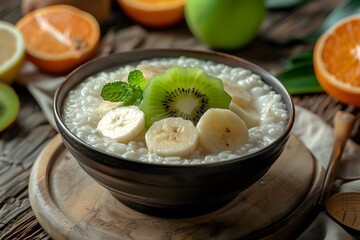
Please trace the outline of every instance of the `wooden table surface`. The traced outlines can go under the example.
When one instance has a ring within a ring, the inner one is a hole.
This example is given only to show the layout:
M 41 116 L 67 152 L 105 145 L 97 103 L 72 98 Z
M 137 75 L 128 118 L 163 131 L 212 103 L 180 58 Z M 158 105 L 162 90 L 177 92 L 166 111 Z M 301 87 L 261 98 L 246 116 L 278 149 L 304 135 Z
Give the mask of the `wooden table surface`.
M 33 163 L 41 150 L 56 133 L 48 123 L 40 108 L 26 88 L 16 83 L 12 85 L 20 96 L 21 104 L 21 110 L 16 123 L 12 128 L 0 134 L 0 239 L 49 239 L 49 237 L 36 220 L 30 205 L 28 195 L 28 179 Z M 342 0 L 318 0 L 309 2 L 296 8 L 272 11 L 268 11 L 261 33 L 250 45 L 242 49 L 229 53 L 249 60 L 273 73 L 279 72 L 286 58 L 296 52 L 312 48 L 312 44 L 297 43 L 285 44 L 280 41 L 289 36 L 305 36 L 315 29 L 332 9 Z M 340 109 L 354 112 L 359 117 L 352 134 L 352 138 L 359 143 L 359 136 L 360 114 L 358 110 L 340 103 L 330 97 L 326 93 L 309 95 L 293 96 L 294 102 L 318 115 L 326 122 L 331 124 L 335 112 Z M 187 40 L 183 42 L 182 47 L 192 48 L 195 46 L 205 48 L 207 47 L 192 37 L 184 22 L 172 28 L 164 30 L 156 30 L 146 29 L 146 33 L 153 38 L 154 47 L 175 47 L 169 43 L 169 39 L 175 40 L 180 37 Z M 21 16 L 20 5 L 21 0 L 0 0 L 0 20 L 16 23 Z M 117 4 L 113 2 L 113 10 L 108 22 L 101 27 L 104 35 L 111 27 L 116 26 L 120 31 L 134 24 L 122 13 Z

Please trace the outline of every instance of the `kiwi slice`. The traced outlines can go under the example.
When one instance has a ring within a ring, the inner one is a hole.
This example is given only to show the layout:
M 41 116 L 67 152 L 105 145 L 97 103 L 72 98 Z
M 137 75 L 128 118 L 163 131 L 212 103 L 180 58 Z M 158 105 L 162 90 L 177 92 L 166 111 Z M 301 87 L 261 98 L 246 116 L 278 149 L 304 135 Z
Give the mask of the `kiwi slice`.
M 140 105 L 140 109 L 145 113 L 146 128 L 150 127 L 156 121 L 170 117 L 181 117 L 187 120 L 191 120 L 196 125 L 202 115 L 210 108 L 221 108 L 228 109 L 231 101 L 231 97 L 224 89 L 222 81 L 216 77 L 210 76 L 201 68 L 180 67 L 176 66 L 169 69 L 164 73 L 153 76 L 146 86 L 143 92 L 143 99 Z
M 0 82 L 0 132 L 5 129 L 13 123 L 16 119 L 19 112 L 20 104 L 19 99 L 15 91 L 8 85 Z

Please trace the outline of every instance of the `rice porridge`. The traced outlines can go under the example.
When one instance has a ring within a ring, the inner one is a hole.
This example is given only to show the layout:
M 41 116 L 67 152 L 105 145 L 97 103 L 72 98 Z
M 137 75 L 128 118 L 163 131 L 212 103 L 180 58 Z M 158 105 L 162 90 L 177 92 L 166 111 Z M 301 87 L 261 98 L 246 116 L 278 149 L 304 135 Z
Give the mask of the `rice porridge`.
M 139 65 L 146 78 L 149 73 L 147 69 L 158 69 L 160 72 L 173 66 L 192 67 L 200 67 L 209 75 L 223 80 L 224 86 L 229 85 L 238 87 L 246 92 L 245 96 L 249 99 L 249 110 L 258 114 L 258 121 L 254 124 L 248 124 L 248 139 L 246 143 L 234 151 L 223 151 L 215 154 L 210 154 L 204 151 L 199 147 L 190 154 L 185 157 L 176 156 L 162 157 L 148 151 L 145 140 L 144 135 L 140 135 L 133 140 L 127 143 L 120 143 L 115 140 L 103 136 L 97 129 L 97 125 L 106 112 L 117 105 L 119 103 L 111 103 L 104 101 L 100 95 L 103 87 L 106 83 L 122 80 L 126 78 L 130 71 L 137 68 L 136 64 L 132 65 L 122 66 L 117 69 L 111 71 L 99 73 L 86 79 L 69 92 L 63 107 L 64 107 L 63 115 L 65 124 L 76 136 L 85 142 L 101 150 L 129 159 L 137 160 L 142 162 L 172 164 L 197 164 L 210 163 L 228 160 L 251 153 L 255 152 L 265 147 L 278 138 L 283 132 L 288 119 L 288 115 L 283 102 L 281 95 L 272 90 L 259 76 L 245 69 L 237 67 L 233 67 L 208 61 L 185 57 L 178 58 L 154 59 L 141 61 Z M 247 111 L 246 107 L 243 111 Z

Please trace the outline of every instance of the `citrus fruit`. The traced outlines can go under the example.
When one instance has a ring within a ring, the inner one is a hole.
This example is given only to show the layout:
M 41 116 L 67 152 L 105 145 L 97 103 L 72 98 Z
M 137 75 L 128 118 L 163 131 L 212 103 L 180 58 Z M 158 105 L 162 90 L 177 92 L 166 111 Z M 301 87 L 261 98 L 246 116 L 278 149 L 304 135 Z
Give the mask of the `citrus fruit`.
M 10 126 L 16 119 L 19 111 L 20 105 L 19 99 L 15 91 L 8 85 L 0 82 L 0 132 Z
M 321 86 L 328 94 L 341 102 L 359 107 L 360 107 L 360 23 L 360 15 L 355 15 L 341 20 L 330 28 L 319 37 L 315 45 L 314 50 L 313 63 L 316 76 Z
M 255 38 L 259 31 L 265 16 L 265 0 L 249 0 L 245 1 L 223 0 L 188 0 L 185 5 L 185 19 L 193 35 L 211 47 L 218 49 L 230 50 L 239 48 L 246 45 Z
M 157 28 L 162 27 L 167 27 L 179 22 L 183 19 L 183 8 L 186 0 L 118 0 L 119 3 L 123 11 L 132 19 L 142 25 L 149 27 L 153 27 Z
M 90 14 L 79 9 L 68 5 L 55 5 L 38 9 L 31 12 L 26 15 L 17 22 L 16 26 L 22 33 L 25 39 L 27 56 L 29 60 L 33 62 L 38 68 L 44 71 L 52 73 L 65 73 L 75 68 L 89 58 L 95 51 L 100 39 L 100 30 L 99 25 L 95 18 Z
M 10 84 L 15 80 L 18 75 L 19 71 L 24 59 L 25 51 L 25 43 L 23 38 L 20 32 L 15 26 L 9 23 L 0 20 L 0 81 Z
M 97 19 L 100 24 L 106 21 L 110 14 L 111 6 L 111 1 L 109 0 L 92 1 L 84 0 L 40 0 L 42 1 L 36 0 L 22 0 L 21 5 L 21 10 L 24 15 L 36 9 L 54 5 L 64 4 L 69 5 L 76 7 L 93 15 Z

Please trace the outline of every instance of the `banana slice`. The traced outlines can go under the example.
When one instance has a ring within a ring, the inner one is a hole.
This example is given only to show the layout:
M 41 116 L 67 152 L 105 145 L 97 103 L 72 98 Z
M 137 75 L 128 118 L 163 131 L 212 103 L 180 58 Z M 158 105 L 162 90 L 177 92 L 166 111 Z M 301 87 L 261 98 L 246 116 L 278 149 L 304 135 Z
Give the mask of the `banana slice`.
M 252 99 L 251 94 L 247 91 L 242 88 L 234 82 L 230 81 L 223 81 L 224 86 L 224 90 L 232 97 L 232 101 L 240 105 L 249 104 Z
M 233 82 L 228 81 L 224 81 L 224 87 L 225 91 L 227 91 L 232 98 L 232 100 L 230 104 L 230 110 L 231 110 L 235 113 L 244 121 L 248 128 L 252 128 L 253 127 L 258 126 L 260 118 L 259 113 L 251 106 L 251 102 L 252 98 L 251 94 L 245 90 L 235 83 Z
M 152 152 L 160 156 L 185 156 L 189 154 L 194 151 L 197 147 L 198 141 L 198 132 L 195 126 L 190 120 L 186 120 L 180 117 L 171 117 L 156 122 L 149 128 L 145 135 L 146 142 L 149 152 Z
M 248 142 L 248 130 L 244 122 L 240 117 L 230 110 L 226 109 L 211 108 L 204 113 L 200 119 L 196 127 L 199 132 L 199 142 L 202 147 L 208 152 L 217 153 L 228 150 L 232 151 L 237 149 L 243 145 Z
M 106 113 L 103 117 L 98 123 L 97 130 L 101 132 L 103 136 L 109 137 L 109 138 L 117 140 L 119 142 L 124 143 L 128 142 L 132 140 L 140 134 L 145 128 L 145 119 L 144 114 L 138 107 L 134 106 L 127 106 L 125 107 L 121 107 L 113 109 Z
M 250 105 L 249 104 L 245 104 L 239 105 L 232 101 L 231 103 L 230 101 L 229 109 L 235 113 L 237 115 L 243 120 L 248 128 L 251 128 L 259 125 L 260 117 L 259 113 Z

